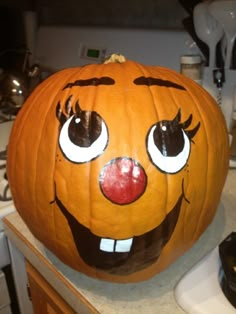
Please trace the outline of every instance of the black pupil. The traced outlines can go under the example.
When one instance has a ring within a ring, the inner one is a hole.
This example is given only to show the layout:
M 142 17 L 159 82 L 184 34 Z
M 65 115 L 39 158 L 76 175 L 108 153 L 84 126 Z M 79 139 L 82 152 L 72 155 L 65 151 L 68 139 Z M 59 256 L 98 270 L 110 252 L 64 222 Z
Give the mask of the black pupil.
M 154 131 L 154 140 L 155 144 L 163 156 L 170 157 L 177 156 L 183 149 L 184 145 L 184 141 L 182 129 L 179 125 L 174 124 L 170 121 L 162 121 L 158 123 L 157 123 L 156 127 Z
M 101 129 L 102 121 L 101 117 L 95 112 L 93 111 L 82 111 L 79 116 L 74 116 L 70 123 L 68 132 L 70 140 L 76 145 L 82 147 L 88 147 L 98 138 L 101 133 Z

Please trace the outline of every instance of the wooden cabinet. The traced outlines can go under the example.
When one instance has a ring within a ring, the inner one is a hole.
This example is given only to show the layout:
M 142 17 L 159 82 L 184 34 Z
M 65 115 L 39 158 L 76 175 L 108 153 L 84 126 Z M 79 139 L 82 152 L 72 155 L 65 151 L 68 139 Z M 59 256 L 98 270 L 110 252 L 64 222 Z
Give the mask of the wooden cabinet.
M 76 313 L 63 299 L 55 290 L 39 273 L 30 263 L 26 261 L 26 268 L 29 284 L 29 291 L 32 301 L 34 312 L 34 314 L 43 314 L 41 313 L 48 314 L 69 314 Z

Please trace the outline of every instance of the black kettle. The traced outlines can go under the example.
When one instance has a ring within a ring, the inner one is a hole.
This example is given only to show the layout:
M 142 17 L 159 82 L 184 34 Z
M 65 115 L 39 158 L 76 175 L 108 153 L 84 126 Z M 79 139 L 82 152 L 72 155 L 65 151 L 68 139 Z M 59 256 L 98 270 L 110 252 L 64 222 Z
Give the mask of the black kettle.
M 219 254 L 221 262 L 222 268 L 221 288 L 224 294 L 230 303 L 236 308 L 236 232 L 233 232 L 230 234 L 220 243 L 219 248 Z

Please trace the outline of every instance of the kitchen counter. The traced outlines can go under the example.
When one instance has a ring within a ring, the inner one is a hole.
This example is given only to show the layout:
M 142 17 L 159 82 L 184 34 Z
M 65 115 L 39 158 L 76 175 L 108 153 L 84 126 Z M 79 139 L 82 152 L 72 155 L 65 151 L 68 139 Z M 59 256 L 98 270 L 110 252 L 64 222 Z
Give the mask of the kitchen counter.
M 174 288 L 182 276 L 207 253 L 213 249 L 230 233 L 236 230 L 236 170 L 230 170 L 227 179 L 219 206 L 214 220 L 196 244 L 165 271 L 149 280 L 140 283 L 132 284 L 120 284 L 104 282 L 90 278 L 73 270 L 62 263 L 37 240 L 31 233 L 17 212 L 12 213 L 4 218 L 4 226 L 6 235 L 16 247 L 25 257 L 58 292 L 75 311 L 79 313 L 94 313 L 111 314 L 120 313 L 124 314 L 141 313 L 149 314 L 162 313 L 176 313 L 174 314 L 184 313 L 175 301 L 174 292 Z

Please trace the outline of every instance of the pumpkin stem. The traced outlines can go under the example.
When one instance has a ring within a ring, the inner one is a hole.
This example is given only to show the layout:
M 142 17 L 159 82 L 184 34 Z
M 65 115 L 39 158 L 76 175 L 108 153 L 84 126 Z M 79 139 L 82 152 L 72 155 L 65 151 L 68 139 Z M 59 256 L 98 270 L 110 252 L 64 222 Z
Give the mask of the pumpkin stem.
M 124 56 L 120 54 L 114 54 L 116 53 L 112 54 L 108 57 L 105 59 L 104 64 L 113 63 L 123 63 L 127 60 L 126 59 Z

